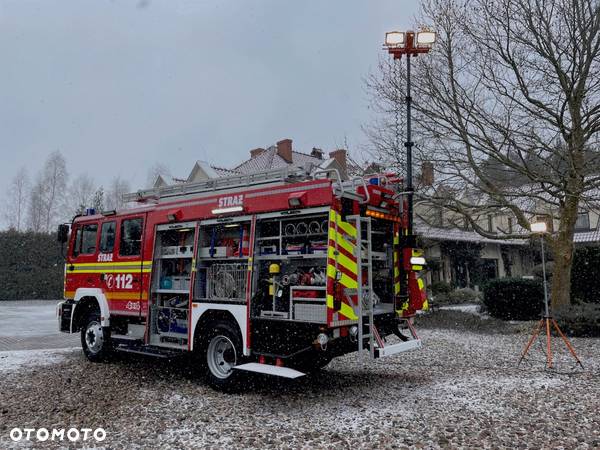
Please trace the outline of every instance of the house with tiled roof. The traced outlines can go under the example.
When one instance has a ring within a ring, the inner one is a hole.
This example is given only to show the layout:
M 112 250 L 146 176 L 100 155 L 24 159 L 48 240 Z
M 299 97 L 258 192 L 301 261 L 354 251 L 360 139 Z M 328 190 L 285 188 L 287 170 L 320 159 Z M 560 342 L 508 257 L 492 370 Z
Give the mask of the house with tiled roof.
M 318 148 L 314 148 L 308 153 L 295 150 L 291 139 L 284 139 L 266 148 L 257 148 L 250 150 L 250 157 L 231 169 L 216 166 L 204 161 L 197 160 L 186 179 L 173 178 L 173 183 L 187 183 L 203 181 L 227 176 L 248 174 L 282 168 L 288 166 L 302 168 L 312 167 L 318 170 L 337 170 L 343 180 L 348 178 L 348 170 L 347 151 L 343 149 L 337 149 L 328 153 L 327 158 L 324 151 Z M 159 187 L 169 185 L 163 177 L 159 175 L 156 180 L 153 187 Z

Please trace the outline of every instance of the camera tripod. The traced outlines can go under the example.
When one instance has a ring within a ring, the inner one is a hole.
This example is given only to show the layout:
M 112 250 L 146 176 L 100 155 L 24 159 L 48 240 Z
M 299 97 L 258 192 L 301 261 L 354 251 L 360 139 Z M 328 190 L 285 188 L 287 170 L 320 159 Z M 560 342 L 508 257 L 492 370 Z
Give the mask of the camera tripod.
M 549 313 L 549 304 L 547 283 L 545 257 L 544 244 L 544 235 L 546 231 L 546 226 L 543 222 L 540 224 L 531 224 L 532 231 L 536 228 L 535 232 L 540 232 L 540 237 L 542 264 L 543 278 L 544 304 L 544 315 L 536 327 L 533 334 L 521 355 L 518 365 L 523 361 L 545 324 L 546 342 L 546 360 L 547 368 L 551 369 L 553 365 L 551 338 L 551 324 L 564 342 L 566 346 L 579 365 L 583 368 L 583 366 L 570 342 L 561 330 L 556 321 Z
M 583 369 L 583 366 L 568 338 L 562 332 L 555 319 L 547 315 L 545 315 L 539 322 L 534 330 L 534 332 L 521 355 L 518 365 L 520 365 L 523 360 L 526 356 L 535 340 L 539 336 L 542 329 L 545 325 L 546 341 L 546 360 L 547 368 L 550 369 L 553 367 L 553 362 L 551 338 L 551 324 L 565 343 L 565 344 L 571 354 Z

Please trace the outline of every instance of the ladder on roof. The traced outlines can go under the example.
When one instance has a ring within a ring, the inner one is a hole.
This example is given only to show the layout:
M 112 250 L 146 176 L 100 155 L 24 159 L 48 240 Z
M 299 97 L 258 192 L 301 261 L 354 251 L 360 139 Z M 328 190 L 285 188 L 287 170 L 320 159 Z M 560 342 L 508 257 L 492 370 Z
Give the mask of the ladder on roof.
M 371 359 L 376 357 L 375 351 L 376 345 L 381 348 L 382 342 L 374 323 L 374 303 L 373 280 L 372 250 L 371 239 L 371 217 L 349 216 L 348 218 L 354 225 L 356 229 L 356 244 L 355 249 L 357 261 L 357 286 L 358 320 L 358 345 L 359 357 L 362 357 L 362 353 L 364 349 L 365 339 L 368 339 L 368 348 Z M 366 325 L 368 333 L 363 332 Z
M 304 181 L 313 179 L 314 166 L 311 163 L 302 168 L 289 166 L 278 169 L 216 178 L 197 182 L 183 183 L 146 189 L 131 193 L 125 194 L 122 199 L 126 202 L 142 202 L 174 197 L 178 197 L 210 192 L 239 187 L 239 188 L 257 185 L 281 182 L 293 182 Z

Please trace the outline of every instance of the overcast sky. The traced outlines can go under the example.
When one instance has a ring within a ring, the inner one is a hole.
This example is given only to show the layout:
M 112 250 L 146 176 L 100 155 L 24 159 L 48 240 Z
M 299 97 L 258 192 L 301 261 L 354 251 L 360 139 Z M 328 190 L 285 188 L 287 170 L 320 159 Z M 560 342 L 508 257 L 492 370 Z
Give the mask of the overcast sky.
M 329 0 L 325 1 L 241 0 L 236 1 L 76 0 L 0 0 L 0 188 L 4 191 L 15 171 L 24 164 L 34 176 L 50 151 L 59 150 L 65 155 L 71 176 L 87 172 L 104 185 L 116 174 L 127 177 L 136 189 L 145 183 L 148 168 L 158 161 L 167 164 L 175 175 L 186 176 L 197 158 L 228 168 L 248 156 L 249 149 L 268 146 L 283 138 L 292 138 L 295 150 L 308 151 L 314 146 L 329 150 L 342 145 L 345 135 L 352 148 L 365 140 L 360 128 L 370 118 L 362 78 L 375 68 L 386 30 L 408 28 L 418 8 L 418 0 Z

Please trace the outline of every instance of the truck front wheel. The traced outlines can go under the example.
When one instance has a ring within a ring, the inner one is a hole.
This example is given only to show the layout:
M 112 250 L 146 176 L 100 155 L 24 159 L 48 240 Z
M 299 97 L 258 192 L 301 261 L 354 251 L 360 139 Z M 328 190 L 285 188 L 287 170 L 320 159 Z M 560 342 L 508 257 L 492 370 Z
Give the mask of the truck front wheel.
M 94 308 L 89 311 L 82 324 L 81 331 L 81 342 L 84 353 L 88 360 L 95 362 L 101 361 L 105 359 L 109 356 L 111 348 L 110 339 L 110 332 L 101 326 L 100 317 L 100 313 L 98 309 Z

